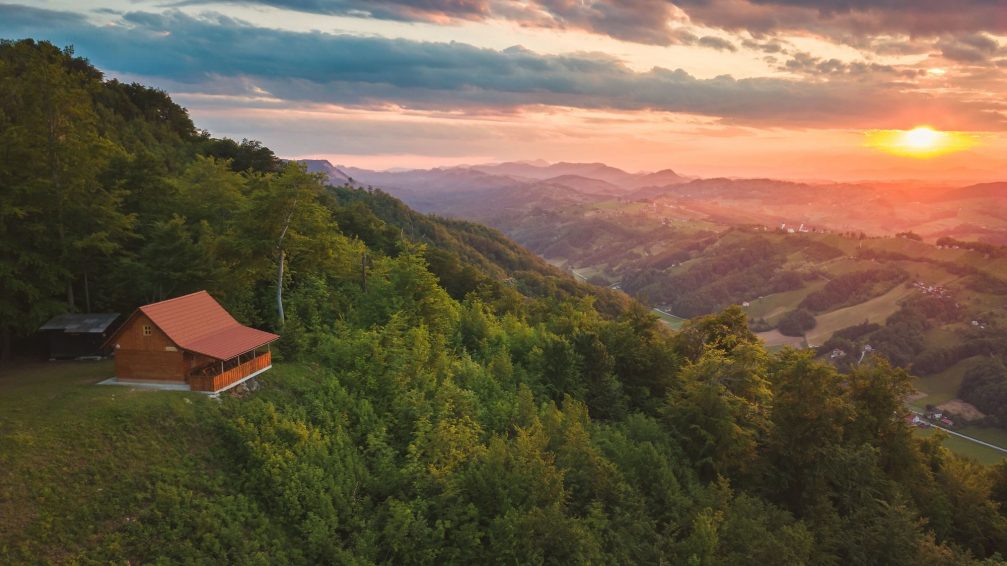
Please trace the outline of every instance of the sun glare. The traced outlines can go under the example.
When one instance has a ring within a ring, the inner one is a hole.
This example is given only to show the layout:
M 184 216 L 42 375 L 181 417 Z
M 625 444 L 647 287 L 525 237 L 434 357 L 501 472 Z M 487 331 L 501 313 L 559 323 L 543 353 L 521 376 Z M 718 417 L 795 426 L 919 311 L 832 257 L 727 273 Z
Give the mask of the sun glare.
M 975 137 L 962 132 L 939 131 L 927 126 L 919 126 L 910 130 L 877 130 L 866 132 L 866 146 L 897 155 L 920 158 L 927 158 L 965 150 L 970 148 L 977 144 Z

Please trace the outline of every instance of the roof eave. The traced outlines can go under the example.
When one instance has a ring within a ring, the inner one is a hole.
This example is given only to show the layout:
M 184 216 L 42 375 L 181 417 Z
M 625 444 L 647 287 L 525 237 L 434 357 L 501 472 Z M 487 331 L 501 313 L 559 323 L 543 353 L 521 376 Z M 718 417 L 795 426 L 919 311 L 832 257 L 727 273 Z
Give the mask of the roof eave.
M 221 357 L 215 354 L 209 352 L 197 350 L 192 348 L 179 347 L 181 350 L 198 354 L 220 361 L 226 361 L 247 353 L 261 347 L 272 343 L 278 340 L 280 336 L 274 334 L 273 337 L 257 345 L 244 350 L 228 357 Z

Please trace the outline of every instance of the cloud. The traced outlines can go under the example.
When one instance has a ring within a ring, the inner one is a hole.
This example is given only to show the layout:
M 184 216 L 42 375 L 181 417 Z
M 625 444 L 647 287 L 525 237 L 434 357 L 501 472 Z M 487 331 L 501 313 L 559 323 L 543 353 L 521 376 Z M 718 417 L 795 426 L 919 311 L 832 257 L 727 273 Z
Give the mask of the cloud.
M 35 30 L 46 25 L 65 27 L 72 27 L 80 22 L 81 16 L 71 12 L 62 12 L 35 8 L 27 6 L 12 4 L 0 4 L 0 14 L 4 15 L 0 22 L 0 28 L 4 31 L 10 30 L 16 33 L 28 30 Z
M 713 116 L 728 122 L 780 126 L 903 127 L 913 112 L 933 115 L 936 126 L 966 128 L 1002 128 L 1005 117 L 978 104 L 946 97 L 937 99 L 881 82 L 861 81 L 844 76 L 805 80 L 717 77 L 703 80 L 681 71 L 656 67 L 646 72 L 634 71 L 612 56 L 594 53 L 543 55 L 518 47 L 498 51 L 459 43 L 441 43 L 259 28 L 218 14 L 193 17 L 174 10 L 164 13 L 130 12 L 112 25 L 97 27 L 59 12 L 0 5 L 0 35 L 32 35 L 72 44 L 104 70 L 157 79 L 159 84 L 173 84 L 169 90 L 260 97 L 263 91 L 280 100 L 370 108 L 390 107 L 473 112 L 514 112 L 533 107 L 570 107 L 588 109 L 645 110 Z
M 698 45 L 709 47 L 715 49 L 734 52 L 737 51 L 737 47 L 730 41 L 714 36 L 704 36 L 697 41 Z
M 490 15 L 491 0 L 305 0 L 230 0 L 235 4 L 261 5 L 290 10 L 327 15 L 348 16 L 405 21 L 442 21 L 446 19 L 484 19 Z M 196 5 L 214 3 L 220 3 L 219 0 L 178 0 L 172 6 Z
M 1002 0 L 722 0 L 676 0 L 677 4 L 696 22 L 725 29 L 744 30 L 759 34 L 787 31 L 814 31 L 830 37 L 894 34 L 936 36 L 950 33 L 1007 31 L 1007 20 L 1004 16 L 1005 5 Z
M 274 8 L 329 15 L 360 17 L 400 21 L 439 22 L 499 19 L 511 21 L 523 26 L 554 29 L 581 30 L 630 42 L 657 45 L 696 45 L 721 50 L 735 50 L 729 41 L 711 36 L 701 37 L 689 30 L 676 6 L 667 0 L 426 0 L 222 0 L 238 4 L 269 6 Z M 173 6 L 218 4 L 221 0 L 178 0 Z
M 824 75 L 839 76 L 844 75 L 862 77 L 869 75 L 885 75 L 909 79 L 926 74 L 926 70 L 922 69 L 901 67 L 865 61 L 856 61 L 848 62 L 833 58 L 828 59 L 817 57 L 807 52 L 795 52 L 792 57 L 776 67 L 781 70 L 809 75 Z
M 997 41 L 985 34 L 968 34 L 944 38 L 938 42 L 937 46 L 941 51 L 942 56 L 952 61 L 971 64 L 984 63 L 990 60 L 999 53 L 1003 52 L 1000 45 Z
M 1002 0 L 624 0 L 229 0 L 234 3 L 261 5 L 320 14 L 357 16 L 410 21 L 422 20 L 506 18 L 552 26 L 558 25 L 594 31 L 634 41 L 654 42 L 659 39 L 667 39 L 667 22 L 682 19 L 683 13 L 695 22 L 724 29 L 745 30 L 760 34 L 779 31 L 812 29 L 867 33 L 871 34 L 887 32 L 934 36 L 949 33 L 988 31 L 1007 31 L 1007 18 L 1003 17 L 1004 4 Z M 177 5 L 219 3 L 221 0 L 178 0 Z

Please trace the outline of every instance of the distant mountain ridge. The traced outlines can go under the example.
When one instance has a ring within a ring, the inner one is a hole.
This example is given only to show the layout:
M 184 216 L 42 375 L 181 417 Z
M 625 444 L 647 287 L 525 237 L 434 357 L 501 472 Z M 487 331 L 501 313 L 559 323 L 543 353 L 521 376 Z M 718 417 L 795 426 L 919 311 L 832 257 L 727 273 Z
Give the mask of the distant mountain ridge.
M 632 173 L 601 163 L 576 163 L 564 162 L 549 164 L 543 161 L 527 162 L 512 162 L 443 168 L 379 171 L 351 167 L 337 166 L 325 159 L 301 159 L 300 162 L 306 164 L 309 172 L 321 172 L 327 174 L 334 185 L 352 179 L 363 183 L 384 184 L 403 188 L 407 185 L 413 186 L 424 180 L 478 180 L 485 182 L 491 179 L 509 179 L 509 182 L 495 181 L 497 185 L 511 185 L 515 182 L 551 181 L 581 183 L 585 180 L 601 181 L 612 185 L 611 189 L 627 191 L 649 186 L 683 183 L 691 180 L 670 169 L 647 173 Z M 443 184 L 432 188 L 444 189 Z M 448 187 L 454 184 L 449 182 Z
M 334 165 L 324 160 L 303 160 L 310 170 L 325 173 L 331 184 L 382 188 L 420 211 L 486 223 L 516 237 L 537 222 L 553 223 L 550 214 L 560 214 L 568 220 L 581 217 L 586 221 L 600 215 L 606 217 L 644 205 L 652 218 L 668 220 L 703 220 L 722 225 L 754 224 L 803 226 L 835 231 L 859 231 L 880 236 L 912 231 L 932 240 L 944 236 L 1007 244 L 1007 214 L 1001 212 L 1003 199 L 1007 199 L 1007 182 L 993 182 L 960 187 L 944 187 L 906 183 L 866 183 L 801 182 L 762 178 L 687 178 L 670 169 L 647 173 L 631 173 L 603 163 L 510 162 L 418 170 L 378 171 Z
M 354 183 L 354 179 L 337 167 L 332 165 L 328 160 L 318 159 L 302 159 L 297 161 L 305 165 L 308 173 L 324 173 L 327 177 L 330 183 L 335 185 L 350 184 Z
M 982 199 L 1007 199 L 1007 182 L 991 182 L 972 185 L 950 190 L 938 195 L 937 200 L 944 200 L 948 201 L 953 200 Z

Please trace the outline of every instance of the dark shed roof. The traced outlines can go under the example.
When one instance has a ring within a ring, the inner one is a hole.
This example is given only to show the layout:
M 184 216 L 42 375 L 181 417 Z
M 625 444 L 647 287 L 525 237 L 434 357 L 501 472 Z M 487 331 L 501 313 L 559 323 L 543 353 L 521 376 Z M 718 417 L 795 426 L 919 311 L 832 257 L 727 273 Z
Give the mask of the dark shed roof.
M 38 329 L 41 331 L 61 331 L 67 333 L 104 333 L 115 321 L 119 317 L 119 313 L 87 313 L 85 314 L 65 314 L 54 317 Z

